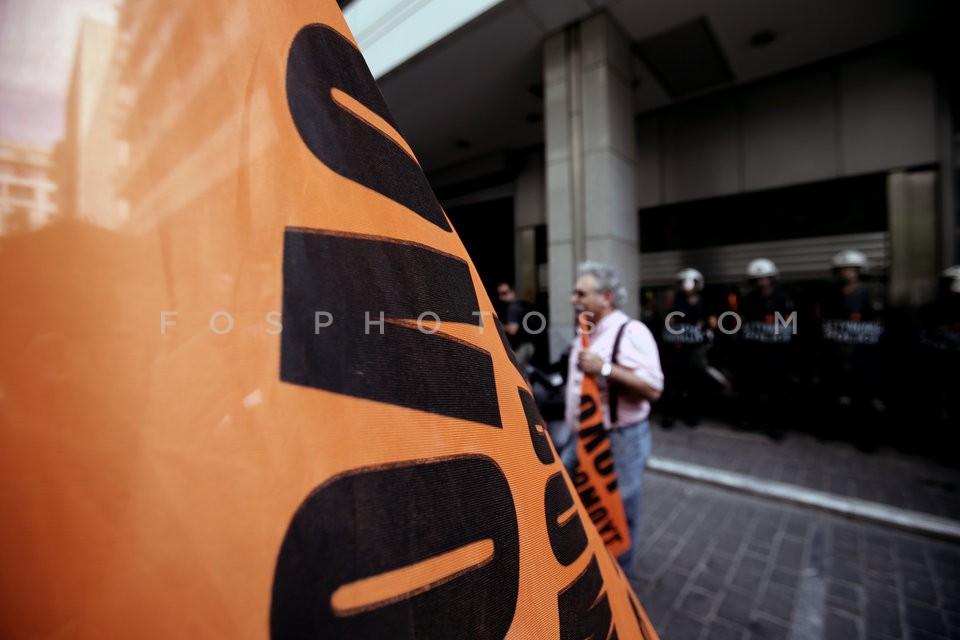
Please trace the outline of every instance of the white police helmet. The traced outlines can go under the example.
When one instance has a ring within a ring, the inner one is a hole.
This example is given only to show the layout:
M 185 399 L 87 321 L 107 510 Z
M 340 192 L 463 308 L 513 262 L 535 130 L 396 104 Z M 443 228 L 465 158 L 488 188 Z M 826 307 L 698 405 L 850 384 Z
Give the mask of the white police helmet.
M 866 255 L 859 251 L 855 250 L 842 250 L 833 257 L 832 262 L 833 268 L 854 267 L 865 269 L 868 265 L 868 261 Z
M 771 260 L 764 258 L 759 258 L 750 262 L 747 268 L 747 277 L 751 279 L 765 277 L 776 277 L 779 273 L 777 267 Z
M 676 279 L 683 289 L 688 290 L 692 289 L 700 292 L 704 286 L 704 278 L 701 272 L 692 268 L 687 268 L 680 271 L 676 274 Z
M 953 293 L 960 293 L 960 265 L 955 265 L 946 269 L 941 273 L 941 277 L 949 282 L 949 290 Z

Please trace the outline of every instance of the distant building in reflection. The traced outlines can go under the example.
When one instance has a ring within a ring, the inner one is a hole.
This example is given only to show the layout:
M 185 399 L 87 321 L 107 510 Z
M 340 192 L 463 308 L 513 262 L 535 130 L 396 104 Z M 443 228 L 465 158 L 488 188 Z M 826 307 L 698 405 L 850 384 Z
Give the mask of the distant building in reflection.
M 38 229 L 48 224 L 57 213 L 56 194 L 57 186 L 52 177 L 53 163 L 53 150 L 49 147 L 7 140 L 0 140 L 0 235 L 12 235 Z
M 118 197 L 117 182 L 120 170 L 126 161 L 126 144 L 119 136 L 119 123 L 124 107 L 125 90 L 119 83 L 120 69 L 117 27 L 89 18 L 84 18 L 80 30 L 68 92 L 66 110 L 65 137 L 58 151 L 58 180 L 61 186 L 61 208 L 65 215 L 75 217 L 106 228 L 117 228 L 127 220 L 127 203 Z
M 231 11 L 228 4 L 196 5 L 185 1 L 146 0 L 119 4 L 116 27 L 86 18 L 81 28 L 68 95 L 66 133 L 57 157 L 65 213 L 103 227 L 139 234 L 180 215 L 192 215 L 237 192 L 232 179 L 276 139 L 269 96 L 259 87 L 242 103 L 230 99 L 237 82 L 247 83 L 256 58 L 256 48 L 250 45 L 257 29 L 246 11 Z M 245 136 L 245 155 L 239 158 L 234 150 L 238 136 Z

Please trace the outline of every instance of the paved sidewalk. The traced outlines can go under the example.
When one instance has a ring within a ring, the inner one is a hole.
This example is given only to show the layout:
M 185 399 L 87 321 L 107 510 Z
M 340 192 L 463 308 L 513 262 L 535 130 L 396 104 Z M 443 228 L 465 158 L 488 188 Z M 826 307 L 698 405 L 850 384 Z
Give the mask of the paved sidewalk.
M 915 519 L 930 518 L 960 526 L 960 470 L 889 449 L 867 454 L 843 442 L 822 442 L 802 434 L 791 434 L 779 443 L 759 434 L 736 432 L 716 422 L 692 429 L 679 425 L 668 431 L 654 426 L 653 458 L 645 480 L 642 535 L 632 577 L 633 585 L 663 640 L 759 639 L 826 640 L 960 639 L 960 537 L 912 533 L 909 526 L 876 518 L 844 516 L 829 508 L 808 508 L 768 490 L 784 486 L 800 495 L 814 494 L 907 515 Z M 739 478 L 752 485 L 748 491 L 717 482 L 727 476 Z M 694 480 L 682 470 L 707 470 Z
M 809 435 L 791 432 L 779 443 L 762 434 L 735 431 L 720 423 L 706 423 L 695 428 L 678 425 L 669 430 L 653 426 L 653 455 L 656 459 L 680 462 L 741 474 L 763 481 L 777 482 L 837 496 L 860 500 L 960 521 L 960 455 L 957 456 L 958 467 L 950 467 L 917 455 L 908 455 L 887 447 L 868 454 L 843 441 L 821 441 Z

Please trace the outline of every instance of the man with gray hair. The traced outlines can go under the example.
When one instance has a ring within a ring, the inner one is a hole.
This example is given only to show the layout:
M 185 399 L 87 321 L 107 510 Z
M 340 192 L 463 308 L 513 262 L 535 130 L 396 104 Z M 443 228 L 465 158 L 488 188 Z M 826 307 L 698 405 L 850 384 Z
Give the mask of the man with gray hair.
M 658 348 L 651 332 L 642 322 L 631 318 L 620 309 L 626 299 L 626 290 L 616 269 L 604 264 L 589 261 L 581 264 L 571 300 L 579 318 L 585 322 L 590 344 L 589 349 L 584 350 L 579 339 L 574 340 L 570 353 L 566 395 L 566 421 L 575 427 L 579 422 L 581 391 L 584 375 L 592 375 L 599 387 L 604 423 L 609 435 L 618 485 L 624 505 L 633 545 L 617 559 L 628 574 L 639 542 L 639 525 L 643 472 L 651 450 L 650 417 L 651 403 L 659 399 L 665 383 Z M 572 476 L 577 464 L 567 453 L 572 449 L 575 455 L 576 447 L 567 447 L 565 463 Z

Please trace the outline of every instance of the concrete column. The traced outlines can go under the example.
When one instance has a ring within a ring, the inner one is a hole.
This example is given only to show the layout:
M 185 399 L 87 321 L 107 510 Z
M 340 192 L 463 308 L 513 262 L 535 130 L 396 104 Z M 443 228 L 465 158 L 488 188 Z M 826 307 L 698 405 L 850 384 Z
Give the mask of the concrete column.
M 598 14 L 547 39 L 544 45 L 544 66 L 547 216 L 551 331 L 551 359 L 557 359 L 573 337 L 574 317 L 569 301 L 577 264 L 587 259 L 612 264 L 621 271 L 629 295 L 624 310 L 635 318 L 639 312 L 639 255 L 637 210 L 634 180 L 636 159 L 632 67 L 629 41 L 605 14 Z
M 518 296 L 528 302 L 536 302 L 541 285 L 536 258 L 536 226 L 546 223 L 546 211 L 544 187 L 544 168 L 545 164 L 543 152 L 539 148 L 527 152 L 521 159 L 520 170 L 516 178 L 514 203 L 515 263 L 515 283 Z

